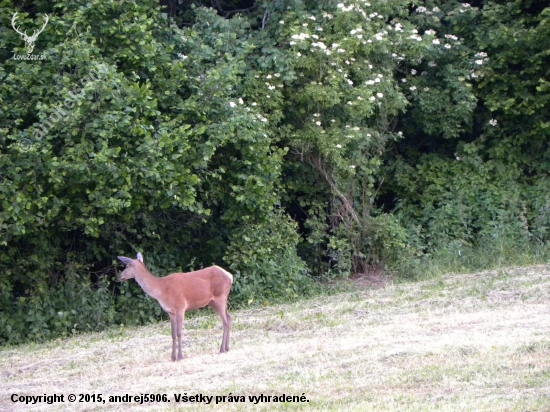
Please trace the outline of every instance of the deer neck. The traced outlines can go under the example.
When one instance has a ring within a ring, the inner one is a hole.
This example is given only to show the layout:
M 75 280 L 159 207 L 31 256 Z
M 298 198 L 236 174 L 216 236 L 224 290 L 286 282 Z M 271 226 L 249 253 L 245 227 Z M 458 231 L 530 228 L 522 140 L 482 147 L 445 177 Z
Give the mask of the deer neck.
M 148 295 L 158 300 L 160 295 L 160 291 L 159 278 L 155 277 L 152 273 L 143 266 L 136 272 L 135 279 L 140 286 L 144 291 Z

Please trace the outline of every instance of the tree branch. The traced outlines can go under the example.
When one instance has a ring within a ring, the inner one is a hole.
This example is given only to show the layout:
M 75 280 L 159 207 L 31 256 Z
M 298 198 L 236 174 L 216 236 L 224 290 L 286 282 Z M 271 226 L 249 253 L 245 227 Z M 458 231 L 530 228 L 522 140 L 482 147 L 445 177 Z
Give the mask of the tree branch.
M 346 211 L 359 226 L 360 222 L 359 219 L 353 207 L 348 199 L 338 188 L 333 178 L 329 174 L 326 170 L 320 156 L 316 159 L 310 159 L 310 163 L 318 170 L 328 183 L 332 190 L 341 201 Z

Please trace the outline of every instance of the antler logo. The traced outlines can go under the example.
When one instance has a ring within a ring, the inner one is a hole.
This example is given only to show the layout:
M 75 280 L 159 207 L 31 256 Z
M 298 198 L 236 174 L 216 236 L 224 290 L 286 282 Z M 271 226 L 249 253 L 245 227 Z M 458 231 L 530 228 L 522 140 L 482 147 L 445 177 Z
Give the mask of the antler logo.
M 12 25 L 15 31 L 22 36 L 26 44 L 26 50 L 27 54 L 32 54 L 35 44 L 35 42 L 39 34 L 43 31 L 49 21 L 49 17 L 46 13 L 44 16 L 44 24 L 40 30 L 35 30 L 31 36 L 27 35 L 26 31 L 22 32 L 17 28 L 15 23 L 18 16 L 18 11 L 12 16 Z

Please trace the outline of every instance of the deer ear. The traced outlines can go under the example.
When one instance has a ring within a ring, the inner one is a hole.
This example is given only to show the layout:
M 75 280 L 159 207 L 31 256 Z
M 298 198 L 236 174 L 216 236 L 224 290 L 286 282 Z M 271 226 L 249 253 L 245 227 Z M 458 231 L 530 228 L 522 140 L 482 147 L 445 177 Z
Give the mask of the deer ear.
M 116 257 L 121 261 L 128 266 L 134 265 L 133 264 L 133 260 L 131 258 L 120 256 Z
M 139 251 L 137 254 L 137 259 L 142 263 L 144 263 L 143 256 Z

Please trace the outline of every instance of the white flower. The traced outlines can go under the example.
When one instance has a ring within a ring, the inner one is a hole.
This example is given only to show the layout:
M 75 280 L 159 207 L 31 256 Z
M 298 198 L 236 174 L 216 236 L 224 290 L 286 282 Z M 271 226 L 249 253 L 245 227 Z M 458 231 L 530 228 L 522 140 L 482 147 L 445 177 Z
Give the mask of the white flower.
M 313 16 L 309 16 L 309 19 L 315 21 L 316 20 L 315 16 L 311 15 Z
M 373 96 L 372 96 L 368 99 L 371 101 L 375 101 L 377 99 Z
M 419 7 L 415 10 L 419 13 L 425 13 L 427 11 L 426 7 Z
M 347 79 L 347 82 L 351 85 L 353 85 L 353 81 L 349 79 Z
M 496 126 L 498 122 L 497 121 L 496 119 L 491 119 L 489 122 L 490 125 L 492 126 Z
M 308 23 L 303 23 L 302 25 L 303 27 L 307 27 L 308 25 Z
M 475 63 L 479 65 L 482 65 L 483 64 L 483 60 L 476 60 Z
M 402 81 L 400 82 L 407 83 L 407 79 L 405 78 L 404 78 L 400 80 Z
M 424 91 L 428 91 L 431 89 L 429 87 L 425 87 L 424 90 Z
M 431 60 L 428 64 L 429 67 L 436 67 L 437 65 L 438 64 L 432 61 Z
M 462 3 L 462 6 L 466 8 L 471 7 L 469 3 Z
M 275 73 L 274 75 L 275 77 L 279 77 L 282 75 L 279 73 Z
M 266 78 L 266 79 L 270 79 L 273 77 L 271 75 L 267 75 Z
M 257 104 L 258 103 L 254 102 L 253 101 L 252 106 L 256 106 Z
M 346 103 L 349 105 L 353 105 L 353 102 L 349 101 Z
M 297 40 L 304 40 L 310 37 L 311 36 L 307 33 L 301 33 L 299 34 L 295 34 L 291 36 L 292 39 Z
M 332 119 L 330 120 L 332 124 L 333 123 L 335 122 L 335 119 Z
M 340 48 L 336 50 L 338 51 L 336 52 L 343 53 L 345 52 L 345 49 Z
M 438 45 L 440 44 L 440 40 L 438 39 L 434 39 L 433 38 L 432 43 Z
M 398 134 L 399 136 L 403 136 L 403 135 L 402 131 L 399 131 Z
M 242 104 L 244 103 L 242 98 L 239 98 L 238 100 L 239 104 L 243 105 Z
M 377 77 L 382 78 L 384 77 L 383 74 L 378 74 Z
M 370 137 L 373 136 L 369 133 L 368 132 L 366 136 L 368 137 Z
M 351 165 L 350 167 L 351 169 L 355 169 L 357 167 L 355 165 Z
M 433 10 L 433 12 L 438 12 L 441 10 L 437 7 L 435 7 L 431 10 Z
M 381 92 L 377 93 L 377 97 L 380 98 L 382 98 L 384 96 L 383 93 L 379 93 Z
M 319 121 L 314 122 L 317 124 L 315 125 L 321 126 L 321 122 Z
M 410 89 L 412 91 L 416 90 L 416 86 L 411 86 Z
M 284 24 L 284 22 L 285 21 L 281 20 L 280 19 L 279 24 Z
M 323 50 L 326 50 L 327 47 L 326 46 L 323 42 L 315 42 L 311 44 L 314 47 L 318 47 Z
M 237 106 L 236 103 L 235 103 L 232 101 L 229 102 L 230 107 L 236 107 Z
M 416 75 L 417 71 L 418 70 L 412 69 L 411 68 L 411 73 L 412 75 Z
M 342 146 L 341 144 L 337 144 L 336 147 L 337 148 L 339 149 L 343 147 Z
M 178 57 L 182 60 L 184 60 L 188 58 L 188 56 L 186 55 L 184 55 L 180 53 L 178 53 Z
M 299 57 L 301 57 L 301 53 L 299 52 L 298 51 L 296 55 Z
M 425 33 L 425 34 L 430 35 L 434 35 L 436 32 L 433 30 L 427 30 Z
M 380 78 L 375 78 L 374 82 L 376 83 L 380 83 L 381 82 Z
M 447 49 L 450 49 L 452 46 L 449 44 L 445 44 L 445 46 L 443 46 Z

